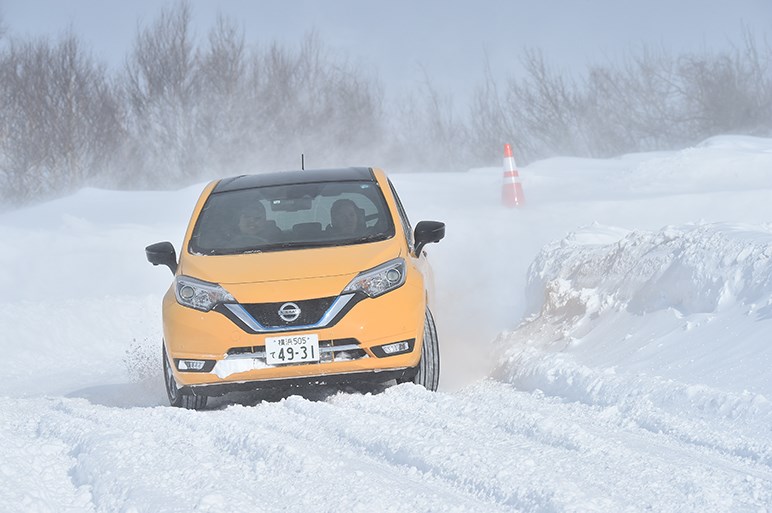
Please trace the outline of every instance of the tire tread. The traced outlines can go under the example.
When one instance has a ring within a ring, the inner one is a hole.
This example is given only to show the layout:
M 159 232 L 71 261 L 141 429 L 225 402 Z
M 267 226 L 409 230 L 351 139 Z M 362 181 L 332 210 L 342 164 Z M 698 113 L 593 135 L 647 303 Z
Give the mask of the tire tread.
M 424 336 L 418 370 L 413 381 L 431 391 L 436 391 L 439 383 L 440 361 L 439 346 L 435 322 L 430 310 L 427 306 L 425 318 Z

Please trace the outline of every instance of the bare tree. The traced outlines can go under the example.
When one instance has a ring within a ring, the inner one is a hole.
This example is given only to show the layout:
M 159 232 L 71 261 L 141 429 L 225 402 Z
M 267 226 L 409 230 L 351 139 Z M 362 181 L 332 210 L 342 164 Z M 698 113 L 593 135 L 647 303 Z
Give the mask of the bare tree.
M 373 146 L 382 136 L 381 96 L 378 86 L 343 59 L 331 56 L 315 33 L 307 35 L 297 51 L 275 43 L 263 49 L 246 49 L 242 33 L 233 22 L 220 17 L 209 34 L 208 45 L 198 46 L 190 32 L 191 11 L 188 2 L 181 2 L 161 16 L 153 25 L 139 32 L 133 53 L 127 63 L 122 81 L 128 108 L 127 127 L 130 136 L 124 160 L 131 163 L 132 169 L 124 168 L 127 181 L 141 178 L 139 185 L 165 185 L 180 184 L 210 176 L 298 165 L 300 153 L 307 153 L 316 165 L 340 163 L 339 155 L 366 154 L 360 148 Z
M 138 31 L 133 51 L 127 60 L 122 81 L 128 111 L 127 120 L 129 140 L 126 157 L 133 170 L 126 170 L 126 178 L 141 184 L 167 184 L 178 183 L 185 177 L 199 175 L 198 143 L 196 136 L 196 115 L 199 87 L 196 77 L 196 63 L 197 57 L 191 32 L 191 9 L 189 3 L 181 2 L 163 12 L 155 23 Z
M 772 52 L 768 45 L 761 47 L 751 36 L 746 36 L 744 48 L 713 54 L 671 56 L 666 52 L 644 48 L 620 64 L 591 66 L 581 82 L 550 70 L 539 52 L 527 51 L 524 58 L 525 79 L 508 81 L 501 90 L 489 76 L 476 94 L 475 110 L 469 119 L 474 133 L 490 137 L 498 137 L 516 141 L 528 160 L 558 154 L 601 157 L 628 152 L 673 148 L 696 143 L 708 137 L 722 133 L 768 134 L 772 128 L 772 75 L 770 71 Z
M 486 55 L 483 81 L 472 98 L 470 106 L 468 143 L 471 147 L 469 151 L 476 165 L 482 165 L 491 164 L 500 157 L 503 143 L 515 143 L 518 153 L 525 152 L 533 152 L 533 148 L 528 147 L 528 141 L 525 131 L 515 119 L 507 114 L 504 104 L 503 96 L 498 83 L 491 71 L 490 64 Z
M 66 192 L 83 185 L 102 171 L 114 149 L 119 135 L 118 104 L 107 82 L 104 66 L 96 64 L 72 33 L 63 36 L 55 46 L 45 40 L 30 42 L 12 41 L 0 58 L 0 113 L 0 141 L 5 195 L 17 202 L 23 202 L 35 197 Z
M 395 115 L 394 124 L 391 128 L 394 142 L 387 157 L 397 168 L 416 171 L 433 170 L 457 171 L 465 169 L 470 162 L 469 152 L 475 146 L 469 142 L 469 128 L 462 119 L 457 116 L 452 95 L 440 91 L 431 81 L 428 73 L 424 72 L 424 80 L 412 95 L 403 98 Z
M 242 31 L 238 29 L 233 21 L 220 17 L 209 34 L 209 46 L 202 51 L 197 70 L 200 93 L 199 117 L 198 121 L 199 139 L 206 150 L 207 167 L 215 169 L 222 173 L 238 173 L 242 168 L 242 163 L 252 156 L 254 149 L 251 143 L 254 111 L 251 107 L 253 103 L 253 94 L 249 86 L 249 79 L 247 54 Z
M 258 93 L 256 99 L 259 113 L 261 141 L 267 143 L 265 155 L 272 162 L 295 162 L 300 153 L 312 155 L 314 165 L 340 164 L 341 157 L 349 161 L 362 157 L 381 142 L 383 135 L 382 93 L 378 84 L 342 58 L 333 56 L 321 42 L 317 33 L 306 34 L 298 51 L 274 43 L 264 52 L 255 53 L 253 64 L 253 86 Z
M 772 101 L 770 94 L 770 84 L 772 77 L 769 66 L 772 55 L 768 50 L 765 54 L 761 53 L 755 40 L 747 36 L 744 48 L 736 48 L 732 51 L 712 57 L 698 56 L 686 56 L 681 59 L 679 71 L 684 85 L 684 108 L 693 120 L 694 131 L 701 134 L 724 132 L 763 132 L 763 126 L 767 125 L 768 131 Z

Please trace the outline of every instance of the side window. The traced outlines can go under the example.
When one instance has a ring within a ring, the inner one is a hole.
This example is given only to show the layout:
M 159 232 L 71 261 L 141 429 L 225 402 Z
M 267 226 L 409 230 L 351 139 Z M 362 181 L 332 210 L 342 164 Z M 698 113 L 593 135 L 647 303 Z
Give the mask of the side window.
M 408 245 L 410 251 L 412 252 L 414 248 L 413 231 L 405 210 L 399 197 L 390 179 L 388 181 L 390 189 L 395 199 L 399 215 Z

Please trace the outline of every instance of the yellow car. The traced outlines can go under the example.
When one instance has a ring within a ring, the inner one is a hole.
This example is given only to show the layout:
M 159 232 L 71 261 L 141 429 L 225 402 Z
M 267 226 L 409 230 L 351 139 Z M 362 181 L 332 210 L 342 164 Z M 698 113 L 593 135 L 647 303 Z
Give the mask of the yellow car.
M 255 389 L 267 386 L 373 382 L 413 382 L 436 391 L 440 374 L 438 340 L 430 306 L 432 275 L 423 247 L 444 238 L 444 222 L 420 221 L 413 231 L 394 187 L 383 171 L 372 167 L 327 170 L 304 170 L 241 176 L 214 181 L 205 187 L 194 209 L 181 249 L 179 263 L 172 243 L 162 242 L 146 247 L 147 259 L 154 265 L 167 265 L 176 277 L 163 300 L 163 367 L 168 398 L 172 406 L 199 409 L 206 407 L 207 398 L 234 390 Z

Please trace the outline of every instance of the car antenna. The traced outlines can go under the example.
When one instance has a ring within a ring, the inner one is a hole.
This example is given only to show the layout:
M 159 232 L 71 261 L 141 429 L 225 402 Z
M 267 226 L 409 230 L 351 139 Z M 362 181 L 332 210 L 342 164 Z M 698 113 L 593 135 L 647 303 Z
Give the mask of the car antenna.
M 305 154 L 301 153 L 301 170 L 304 170 L 304 155 Z

